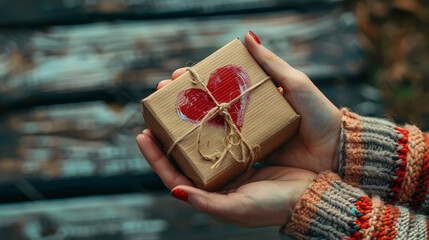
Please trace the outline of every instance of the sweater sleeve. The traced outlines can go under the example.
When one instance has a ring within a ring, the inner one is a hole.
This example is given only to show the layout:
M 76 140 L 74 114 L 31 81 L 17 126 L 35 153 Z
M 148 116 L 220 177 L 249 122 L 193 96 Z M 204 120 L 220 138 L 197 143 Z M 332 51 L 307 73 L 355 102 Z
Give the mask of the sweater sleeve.
M 428 239 L 428 220 L 426 216 L 413 214 L 405 207 L 386 204 L 378 197 L 370 198 L 360 189 L 347 184 L 336 174 L 331 172 L 323 172 L 313 182 L 305 192 L 295 208 L 290 222 L 281 229 L 281 233 L 292 236 L 299 239 L 410 239 Z
M 389 121 L 377 118 L 363 117 L 351 112 L 343 108 L 340 142 L 339 147 L 339 167 L 338 172 L 345 182 L 355 187 L 360 188 L 370 196 L 379 195 L 382 199 L 392 202 L 402 203 L 411 205 L 415 210 L 428 207 L 429 199 L 429 150 L 428 152 L 429 139 L 428 135 L 412 125 L 398 126 Z

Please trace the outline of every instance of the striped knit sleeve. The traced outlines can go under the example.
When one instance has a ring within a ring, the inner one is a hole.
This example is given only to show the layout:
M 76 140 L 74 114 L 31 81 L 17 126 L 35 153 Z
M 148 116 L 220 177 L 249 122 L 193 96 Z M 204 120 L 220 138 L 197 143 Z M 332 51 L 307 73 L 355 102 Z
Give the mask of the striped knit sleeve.
M 386 204 L 378 197 L 370 198 L 360 189 L 347 184 L 336 174 L 331 172 L 323 172 L 313 182 L 303 195 L 295 208 L 290 222 L 281 229 L 281 233 L 287 235 L 292 236 L 298 239 L 381 239 L 385 240 L 392 239 L 428 239 L 428 218 L 423 215 L 416 215 L 410 212 L 408 208 Z
M 342 119 L 341 134 L 339 148 L 339 167 L 338 172 L 345 182 L 351 185 L 362 189 L 370 196 L 377 195 L 390 202 L 395 202 L 409 204 L 415 209 L 426 208 L 429 202 L 429 136 L 421 131 L 414 125 L 398 126 L 389 121 L 377 118 L 363 117 L 351 112 L 346 109 L 342 109 Z

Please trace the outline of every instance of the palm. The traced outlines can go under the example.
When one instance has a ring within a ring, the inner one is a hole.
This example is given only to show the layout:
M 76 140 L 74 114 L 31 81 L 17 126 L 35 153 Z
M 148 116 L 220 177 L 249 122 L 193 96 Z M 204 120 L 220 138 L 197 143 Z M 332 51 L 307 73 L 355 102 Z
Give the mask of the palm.
M 335 171 L 336 167 L 335 158 L 340 129 L 341 113 L 323 94 L 308 87 L 298 87 L 285 94 L 291 104 L 302 117 L 300 128 L 296 137 L 287 143 L 269 156 L 265 162 L 279 165 L 303 168 L 315 172 L 320 172 L 324 170 L 331 170 Z M 307 80 L 306 84 L 310 83 Z
M 232 222 L 236 224 L 249 227 L 260 226 L 280 225 L 285 223 L 290 218 L 293 208 L 296 204 L 311 180 L 315 178 L 316 174 L 306 170 L 284 167 L 268 167 L 258 170 L 251 169 L 229 185 L 233 187 L 226 191 L 226 195 L 231 202 L 233 211 L 225 215 L 223 211 L 211 213 L 211 215 L 218 220 Z
M 213 193 L 196 188 L 192 182 L 175 168 L 159 148 L 153 135 L 149 130 L 145 130 L 142 134 L 137 137 L 137 142 L 140 149 L 148 162 L 161 178 L 167 188 L 172 189 L 180 189 L 189 195 L 188 202 L 199 211 L 204 212 L 219 220 L 233 223 L 244 226 L 258 226 L 281 225 L 287 222 L 291 215 L 293 207 L 294 207 L 310 182 L 316 177 L 315 173 L 302 169 L 276 166 L 263 168 L 258 170 L 254 169 L 249 170 L 229 183 L 221 192 Z

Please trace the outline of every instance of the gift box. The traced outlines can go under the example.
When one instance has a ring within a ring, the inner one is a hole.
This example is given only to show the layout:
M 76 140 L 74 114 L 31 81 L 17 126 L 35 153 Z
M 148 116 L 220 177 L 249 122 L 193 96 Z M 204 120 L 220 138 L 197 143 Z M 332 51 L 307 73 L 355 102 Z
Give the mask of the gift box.
M 300 118 L 295 112 L 238 38 L 221 48 L 205 59 L 191 67 L 186 72 L 171 83 L 146 98 L 142 100 L 143 114 L 146 125 L 165 148 L 167 154 L 173 158 L 184 174 L 192 180 L 196 186 L 208 190 L 215 190 L 228 182 L 281 145 L 295 134 L 299 126 Z

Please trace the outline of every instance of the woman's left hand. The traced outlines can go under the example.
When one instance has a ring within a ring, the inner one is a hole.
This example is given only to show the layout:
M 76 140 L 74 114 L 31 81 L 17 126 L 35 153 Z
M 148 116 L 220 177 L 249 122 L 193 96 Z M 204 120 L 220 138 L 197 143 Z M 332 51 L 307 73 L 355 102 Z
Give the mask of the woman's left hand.
M 151 166 L 161 178 L 167 188 L 172 189 L 172 195 L 187 202 L 197 210 L 208 214 L 218 221 L 233 223 L 242 226 L 248 227 L 279 226 L 283 225 L 289 221 L 295 206 L 311 181 L 316 177 L 315 173 L 302 169 L 276 166 L 263 168 L 258 170 L 254 169 L 250 169 L 243 174 L 232 181 L 219 192 L 209 192 L 196 188 L 192 182 L 175 168 L 163 153 L 158 146 L 156 140 L 150 131 L 146 129 L 143 133 L 137 136 L 137 142 L 141 151 Z

